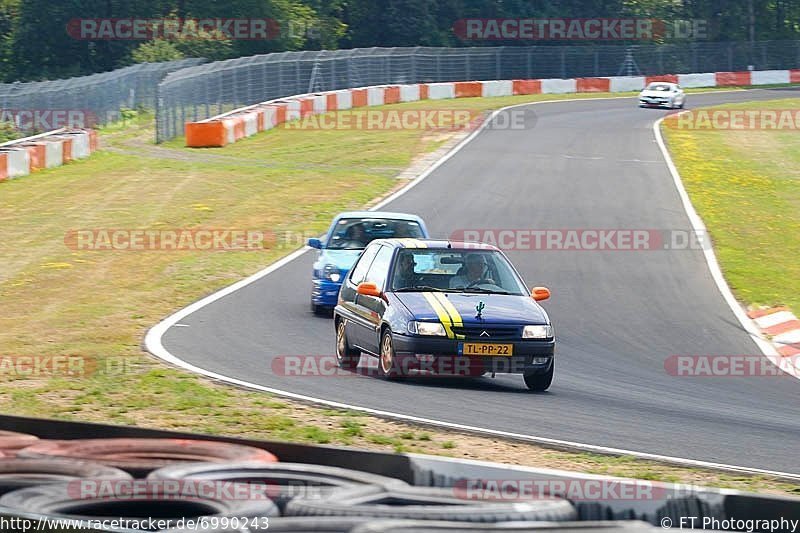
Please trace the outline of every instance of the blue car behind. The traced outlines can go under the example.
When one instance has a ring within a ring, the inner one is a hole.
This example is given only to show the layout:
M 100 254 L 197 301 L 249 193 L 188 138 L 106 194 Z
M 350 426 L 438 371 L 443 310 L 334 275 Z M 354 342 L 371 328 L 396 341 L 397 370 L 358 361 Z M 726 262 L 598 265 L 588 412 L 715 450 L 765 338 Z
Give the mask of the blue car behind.
M 316 314 L 329 313 L 336 305 L 342 281 L 365 247 L 375 239 L 395 238 L 424 239 L 429 237 L 426 226 L 422 218 L 413 214 L 363 211 L 365 212 L 344 212 L 335 217 L 328 231 L 322 239 L 309 239 L 308 245 L 319 250 L 318 256 L 313 266 L 311 304 L 312 311 Z

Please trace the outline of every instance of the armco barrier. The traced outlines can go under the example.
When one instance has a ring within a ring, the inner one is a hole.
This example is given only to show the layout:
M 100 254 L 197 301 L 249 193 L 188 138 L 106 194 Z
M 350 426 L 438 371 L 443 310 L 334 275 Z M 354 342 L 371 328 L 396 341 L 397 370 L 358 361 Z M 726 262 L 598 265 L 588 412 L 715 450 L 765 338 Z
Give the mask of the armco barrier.
M 42 169 L 54 168 L 75 160 L 86 158 L 97 149 L 98 145 L 96 132 L 91 130 L 60 129 L 38 135 L 0 144 L 0 181 L 7 179 L 25 176 Z
M 676 83 L 688 88 L 744 86 L 753 86 L 784 83 L 800 83 L 800 70 L 772 70 L 768 71 L 724 72 L 653 76 L 607 77 L 564 79 L 467 81 L 398 85 L 385 85 L 302 95 L 270 101 L 239 109 L 198 122 L 187 122 L 186 127 L 186 145 L 190 147 L 220 147 L 271 128 L 286 121 L 295 120 L 310 114 L 317 114 L 366 106 L 377 106 L 402 102 L 472 97 L 494 97 L 533 94 L 558 94 L 604 92 L 613 93 L 639 91 L 652 81 L 664 81 Z

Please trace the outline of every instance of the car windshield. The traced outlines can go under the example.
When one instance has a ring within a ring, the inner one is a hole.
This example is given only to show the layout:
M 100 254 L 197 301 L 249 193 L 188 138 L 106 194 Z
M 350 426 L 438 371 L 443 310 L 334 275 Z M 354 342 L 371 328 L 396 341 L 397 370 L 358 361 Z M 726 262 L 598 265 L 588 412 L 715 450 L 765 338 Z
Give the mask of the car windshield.
M 424 238 L 424 234 L 418 222 L 406 220 L 376 218 L 346 218 L 338 221 L 326 246 L 330 249 L 340 249 L 357 250 L 365 248 L 370 242 L 376 239 L 391 238 Z
M 432 291 L 488 293 L 522 295 L 527 294 L 527 288 L 508 261 L 500 252 L 488 250 L 418 249 L 403 249 L 398 253 L 393 272 L 392 289 L 397 292 L 419 292 Z
M 665 92 L 669 92 L 672 91 L 672 86 L 668 84 L 664 84 L 655 83 L 648 85 L 646 90 L 653 91 Z

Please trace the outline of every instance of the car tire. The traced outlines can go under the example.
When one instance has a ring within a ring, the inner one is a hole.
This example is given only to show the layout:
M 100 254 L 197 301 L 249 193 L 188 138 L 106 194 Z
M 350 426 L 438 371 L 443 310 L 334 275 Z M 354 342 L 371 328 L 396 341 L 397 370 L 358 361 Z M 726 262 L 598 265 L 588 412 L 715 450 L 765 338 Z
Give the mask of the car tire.
M 18 451 L 39 441 L 37 436 L 29 434 L 10 431 L 0 431 L 0 451 L 8 455 L 12 455 Z
M 313 314 L 317 316 L 321 316 L 325 313 L 325 309 L 324 307 L 317 304 L 316 304 L 312 301 L 310 305 L 311 310 Z
M 386 328 L 381 334 L 380 347 L 380 354 L 378 360 L 378 376 L 387 380 L 394 380 L 407 376 L 400 359 L 399 360 L 395 353 L 392 333 L 390 329 Z
M 226 517 L 251 518 L 280 516 L 276 504 L 267 498 L 236 498 L 223 493 L 206 495 L 195 494 L 182 494 L 179 486 L 176 493 L 164 495 L 165 484 L 149 480 L 138 479 L 134 480 L 119 480 L 87 487 L 91 494 L 83 494 L 83 489 L 71 481 L 25 488 L 8 493 L 0 497 L 0 506 L 12 511 L 41 514 L 54 518 L 103 520 L 108 519 L 139 519 L 150 516 L 163 520 L 167 528 L 179 526 L 181 518 L 194 519 L 201 517 Z M 226 491 L 245 495 L 249 489 L 246 485 L 232 485 Z
M 355 370 L 359 365 L 361 354 L 360 350 L 351 347 L 347 339 L 346 330 L 346 320 L 339 317 L 336 321 L 336 354 L 337 362 L 340 368 L 348 370 Z
M 536 392 L 544 392 L 551 386 L 554 375 L 555 360 L 551 364 L 550 369 L 545 373 L 526 373 L 523 375 L 524 381 L 529 390 Z
M 158 469 L 147 476 L 150 480 L 190 480 L 255 484 L 264 487 L 267 497 L 276 503 L 282 513 L 288 502 L 297 497 L 323 497 L 337 490 L 374 485 L 390 488 L 395 487 L 405 488 L 409 485 L 401 480 L 361 471 L 322 465 L 294 463 L 267 463 L 238 462 L 234 463 L 201 463 L 179 464 Z
M 440 520 L 467 522 L 494 523 L 508 521 L 568 521 L 577 519 L 577 512 L 569 501 L 559 498 L 521 502 L 500 502 L 489 500 L 472 500 L 455 496 L 453 488 L 441 488 L 415 487 L 386 489 L 381 487 L 370 486 L 353 489 L 337 490 L 326 498 L 318 499 L 295 498 L 286 506 L 286 516 L 364 516 L 385 519 Z
M 19 452 L 16 457 L 25 458 L 50 458 L 57 457 L 88 460 L 115 467 L 126 471 L 135 477 L 142 477 L 161 467 L 180 462 L 219 462 L 242 461 L 277 462 L 277 458 L 272 454 L 260 448 L 218 441 L 163 438 L 101 438 L 97 439 L 56 440 L 42 441 Z
M 0 495 L 24 488 L 52 483 L 62 483 L 68 480 L 90 479 L 94 481 L 99 480 L 129 480 L 133 477 L 125 471 L 93 462 L 55 458 L 39 459 L 20 459 L 8 458 L 0 462 Z

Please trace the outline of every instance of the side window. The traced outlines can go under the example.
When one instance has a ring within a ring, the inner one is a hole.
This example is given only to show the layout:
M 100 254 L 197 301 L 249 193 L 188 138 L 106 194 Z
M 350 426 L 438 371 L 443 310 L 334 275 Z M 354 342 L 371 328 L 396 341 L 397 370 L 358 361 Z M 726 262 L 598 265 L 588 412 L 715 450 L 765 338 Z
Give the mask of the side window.
M 374 259 L 377 252 L 380 247 L 378 244 L 367 248 L 361 255 L 357 263 L 350 273 L 350 281 L 356 285 L 361 284 L 364 280 L 367 272 Z
M 375 283 L 379 289 L 383 289 L 388 276 L 389 269 L 394 249 L 387 246 L 382 246 L 375 258 L 366 276 L 366 281 Z

